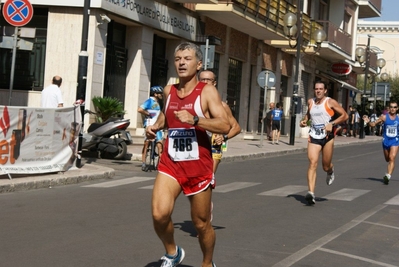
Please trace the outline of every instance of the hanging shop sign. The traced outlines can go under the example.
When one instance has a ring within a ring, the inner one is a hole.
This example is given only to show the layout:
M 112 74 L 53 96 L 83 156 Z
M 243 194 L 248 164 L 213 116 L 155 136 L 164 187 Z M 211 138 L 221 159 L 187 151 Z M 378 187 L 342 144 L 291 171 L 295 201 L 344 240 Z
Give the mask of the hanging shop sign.
M 332 64 L 331 69 L 335 74 L 342 75 L 347 75 L 351 73 L 352 71 L 352 66 L 350 64 L 344 63 L 340 62 L 342 63 L 336 63 Z

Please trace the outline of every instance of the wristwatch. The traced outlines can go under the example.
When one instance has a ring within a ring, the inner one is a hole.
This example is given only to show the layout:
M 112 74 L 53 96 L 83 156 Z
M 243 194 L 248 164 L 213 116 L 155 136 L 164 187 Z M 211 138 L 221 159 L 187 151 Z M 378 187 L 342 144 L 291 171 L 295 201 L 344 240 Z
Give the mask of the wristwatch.
M 331 122 L 332 126 L 335 126 L 335 122 L 333 121 Z
M 193 116 L 193 121 L 194 121 L 193 125 L 196 126 L 198 124 L 199 118 L 198 116 Z
M 228 139 L 228 135 L 226 134 L 227 135 L 223 135 L 224 141 L 225 143 Z

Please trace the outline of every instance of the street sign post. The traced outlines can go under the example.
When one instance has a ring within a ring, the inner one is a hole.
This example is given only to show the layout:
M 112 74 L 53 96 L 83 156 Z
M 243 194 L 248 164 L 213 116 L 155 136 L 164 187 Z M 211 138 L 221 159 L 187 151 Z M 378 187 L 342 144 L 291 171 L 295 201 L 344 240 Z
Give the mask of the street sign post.
M 15 27 L 13 45 L 12 63 L 11 65 L 10 80 L 9 105 L 11 105 L 12 99 L 12 94 L 14 79 L 15 65 L 17 46 L 19 27 L 23 26 L 29 23 L 33 16 L 33 8 L 31 4 L 28 0 L 7 0 L 3 7 L 2 13 L 5 20 L 11 25 Z
M 264 89 L 264 104 L 263 113 L 261 130 L 260 147 L 264 146 L 263 145 L 264 120 L 263 120 L 266 116 L 267 96 L 267 89 L 272 87 L 274 86 L 276 81 L 276 77 L 274 73 L 270 71 L 266 70 L 262 71 L 258 75 L 257 79 L 258 85 Z

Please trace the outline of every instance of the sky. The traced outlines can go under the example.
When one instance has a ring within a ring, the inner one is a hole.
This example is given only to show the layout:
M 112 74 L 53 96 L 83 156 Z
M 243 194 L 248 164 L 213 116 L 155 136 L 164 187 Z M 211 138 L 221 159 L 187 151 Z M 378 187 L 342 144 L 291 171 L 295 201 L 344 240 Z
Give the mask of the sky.
M 397 0 L 382 0 L 381 17 L 365 19 L 367 21 L 399 21 L 399 18 L 397 6 L 399 3 L 399 1 Z

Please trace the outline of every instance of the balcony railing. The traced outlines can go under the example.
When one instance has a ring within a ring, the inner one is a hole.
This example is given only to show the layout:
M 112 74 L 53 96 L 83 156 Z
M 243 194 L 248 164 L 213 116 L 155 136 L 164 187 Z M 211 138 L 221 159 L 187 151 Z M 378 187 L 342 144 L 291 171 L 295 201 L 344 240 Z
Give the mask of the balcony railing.
M 261 20 L 265 22 L 265 24 L 273 25 L 278 32 L 283 33 L 284 22 L 283 21 L 284 15 L 289 12 L 296 14 L 297 12 L 296 6 L 293 5 L 284 0 L 283 1 L 279 0 L 232 0 L 228 1 L 219 1 L 219 4 L 233 4 L 242 9 L 244 14 L 249 14 L 253 16 L 257 19 Z M 311 19 L 307 14 L 303 14 L 302 17 L 303 21 L 302 22 L 303 27 L 302 28 L 303 39 L 308 42 L 310 42 L 311 30 Z
M 324 29 L 327 35 L 326 41 L 340 49 L 346 53 L 346 54 L 351 55 L 352 53 L 352 37 L 351 35 L 329 21 L 316 21 L 319 23 L 323 25 L 323 29 Z

